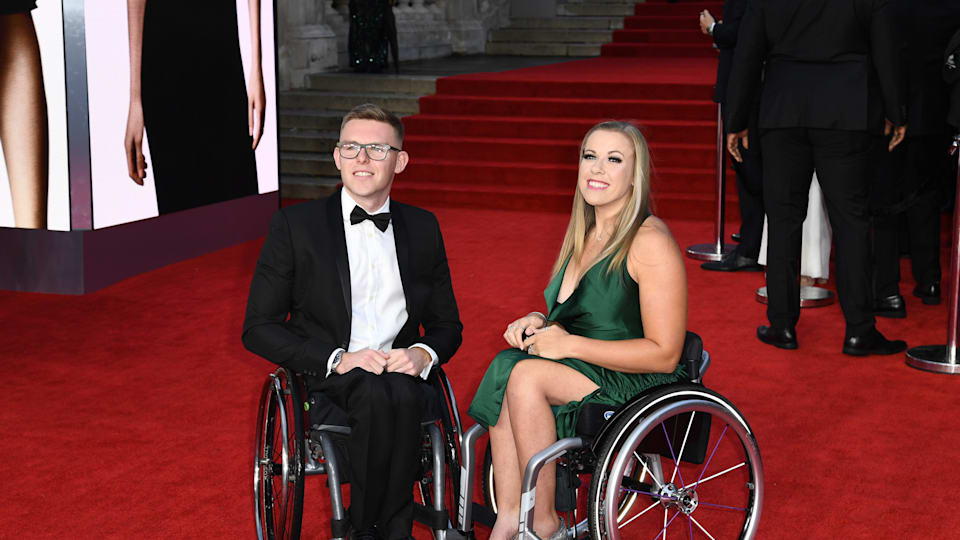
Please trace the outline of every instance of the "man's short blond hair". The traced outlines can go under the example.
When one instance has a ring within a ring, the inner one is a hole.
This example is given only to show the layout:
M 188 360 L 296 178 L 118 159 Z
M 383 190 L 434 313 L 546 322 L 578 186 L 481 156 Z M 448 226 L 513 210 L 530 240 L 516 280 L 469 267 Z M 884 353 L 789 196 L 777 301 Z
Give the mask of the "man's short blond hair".
M 393 127 L 401 143 L 404 135 L 404 128 L 402 122 L 399 117 L 377 105 L 370 103 L 366 103 L 357 106 L 350 110 L 344 117 L 341 124 L 341 132 L 346 123 L 352 120 L 372 120 L 386 123 Z

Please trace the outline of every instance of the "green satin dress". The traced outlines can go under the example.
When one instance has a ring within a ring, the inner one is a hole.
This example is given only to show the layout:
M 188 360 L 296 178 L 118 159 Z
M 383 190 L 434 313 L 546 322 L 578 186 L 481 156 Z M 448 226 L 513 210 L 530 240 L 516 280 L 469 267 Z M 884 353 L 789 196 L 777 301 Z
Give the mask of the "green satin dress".
M 620 270 L 607 273 L 608 257 L 589 268 L 575 289 L 563 303 L 558 302 L 558 294 L 569 259 L 558 274 L 551 280 L 544 292 L 549 320 L 559 322 L 569 333 L 595 339 L 612 340 L 639 338 L 644 337 L 638 295 L 638 286 L 623 265 Z M 674 382 L 686 375 L 681 364 L 673 373 L 634 374 L 614 371 L 573 358 L 555 360 L 582 373 L 600 387 L 581 400 L 554 407 L 558 438 L 575 436 L 575 428 L 581 408 L 588 403 L 597 403 L 619 406 L 640 392 L 651 387 Z M 487 428 L 497 423 L 507 382 L 514 365 L 525 359 L 538 357 L 512 347 L 497 354 L 483 377 L 467 414 Z

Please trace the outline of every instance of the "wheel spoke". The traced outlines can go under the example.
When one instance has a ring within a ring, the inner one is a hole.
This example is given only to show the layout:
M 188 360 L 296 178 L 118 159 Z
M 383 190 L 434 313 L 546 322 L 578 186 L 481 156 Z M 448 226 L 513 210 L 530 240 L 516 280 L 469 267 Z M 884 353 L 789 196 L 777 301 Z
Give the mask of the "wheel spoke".
M 672 456 L 675 466 L 675 472 L 679 472 L 681 487 L 686 488 L 683 477 L 682 472 L 679 471 L 679 462 L 673 448 L 671 439 L 667 431 L 665 426 L 665 422 L 661 422 L 660 424 Z
M 746 512 L 746 508 L 735 507 L 731 506 L 708 503 L 700 501 L 697 506 L 703 506 L 713 508 L 724 509 L 738 511 L 742 512 Z
M 690 414 L 690 417 L 680 449 L 678 456 L 680 460 L 682 460 L 693 422 L 696 411 L 692 411 Z M 674 470 L 670 480 L 671 484 L 673 482 L 679 470 L 679 466 L 677 463 Z
M 706 470 L 709 466 L 721 441 L 722 441 L 726 433 L 730 426 L 726 424 L 717 441 L 710 455 L 699 475 L 697 482 L 699 482 Z M 682 475 L 681 480 L 682 482 Z
M 692 515 L 688 515 L 689 520 L 693 522 L 693 524 L 697 526 L 710 540 L 717 540 L 693 517 Z
M 668 521 L 667 520 L 668 511 L 665 507 L 664 512 L 664 521 L 665 523 L 661 531 L 654 539 L 655 540 L 659 539 L 662 535 L 664 540 L 667 540 L 667 529 L 672 523 L 681 513 L 679 510 L 675 513 L 673 517 Z
M 630 523 L 636 519 L 640 517 L 661 503 L 658 501 L 654 501 L 651 505 L 646 508 L 623 523 L 619 524 L 618 528 L 622 529 L 622 528 Z
M 691 488 L 695 488 L 702 484 L 719 477 L 730 472 L 739 468 L 746 466 L 746 462 L 741 462 L 740 464 L 736 465 L 717 473 L 710 476 L 697 481 L 689 486 Z
M 643 472 L 649 475 L 653 479 L 656 484 L 658 488 L 662 488 L 662 484 L 659 479 L 656 478 L 649 469 L 645 460 L 641 458 L 639 454 L 634 450 L 633 454 L 636 459 L 643 464 Z
M 687 521 L 689 533 L 689 536 L 690 540 L 693 540 L 693 529 L 691 519 L 688 513 L 687 517 Z

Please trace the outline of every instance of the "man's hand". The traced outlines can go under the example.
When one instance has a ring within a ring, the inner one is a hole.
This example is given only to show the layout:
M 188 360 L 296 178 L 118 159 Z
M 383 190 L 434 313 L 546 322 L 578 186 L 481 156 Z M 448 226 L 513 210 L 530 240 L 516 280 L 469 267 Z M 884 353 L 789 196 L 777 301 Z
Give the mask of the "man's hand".
M 902 142 L 905 137 L 907 127 L 906 125 L 893 127 L 893 123 L 886 119 L 885 118 L 884 135 L 887 136 L 893 133 L 888 146 L 888 151 L 892 152 L 892 150 Z
M 744 129 L 743 131 L 735 133 L 729 133 L 727 136 L 727 150 L 737 162 L 743 162 L 739 147 L 740 141 L 742 141 L 742 145 L 744 149 L 749 149 L 748 129 Z
M 504 332 L 503 336 L 510 347 L 521 348 L 524 338 L 533 334 L 535 330 L 539 329 L 545 326 L 546 320 L 537 314 L 532 313 L 510 323 Z
M 419 376 L 426 367 L 432 360 L 428 352 L 420 347 L 414 347 L 407 349 L 393 349 L 389 352 L 387 362 L 385 368 L 386 372 L 395 372 L 407 374 L 415 377 Z
M 340 363 L 335 370 L 336 373 L 341 374 L 347 373 L 353 369 L 358 367 L 376 375 L 382 374 L 387 364 L 389 355 L 381 351 L 367 348 L 351 353 L 344 353 Z
M 544 358 L 556 360 L 569 357 L 567 346 L 570 335 L 565 329 L 558 325 L 553 325 L 535 331 L 533 335 L 525 339 L 522 344 L 522 348 L 526 349 L 528 353 Z
M 699 16 L 699 22 L 701 31 L 705 35 L 710 35 L 709 30 L 710 26 L 715 23 L 715 19 L 708 10 L 703 10 Z

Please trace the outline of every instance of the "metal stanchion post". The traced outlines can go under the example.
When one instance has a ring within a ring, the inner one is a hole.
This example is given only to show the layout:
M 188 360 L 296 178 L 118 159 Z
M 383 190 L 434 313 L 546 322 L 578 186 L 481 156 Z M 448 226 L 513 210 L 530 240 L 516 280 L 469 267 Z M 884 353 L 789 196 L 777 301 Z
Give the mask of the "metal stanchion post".
M 960 374 L 960 364 L 957 357 L 958 317 L 958 301 L 960 301 L 960 170 L 958 170 L 958 182 L 956 203 L 954 208 L 953 237 L 950 266 L 951 276 L 951 283 L 948 306 L 947 345 L 930 345 L 915 347 L 908 350 L 906 354 L 906 364 L 911 367 L 929 372 L 952 374 Z M 960 161 L 960 152 L 956 152 L 960 135 L 954 139 L 954 149 Z
M 718 103 L 717 110 L 717 147 L 716 184 L 717 188 L 716 201 L 715 241 L 712 243 L 696 244 L 688 247 L 686 251 L 688 257 L 699 260 L 710 261 L 719 261 L 734 250 L 734 244 L 724 244 L 725 194 L 725 178 L 726 174 L 725 155 L 725 141 L 723 131 L 723 122 L 721 109 Z

